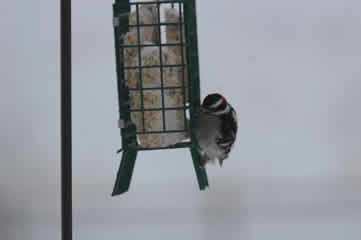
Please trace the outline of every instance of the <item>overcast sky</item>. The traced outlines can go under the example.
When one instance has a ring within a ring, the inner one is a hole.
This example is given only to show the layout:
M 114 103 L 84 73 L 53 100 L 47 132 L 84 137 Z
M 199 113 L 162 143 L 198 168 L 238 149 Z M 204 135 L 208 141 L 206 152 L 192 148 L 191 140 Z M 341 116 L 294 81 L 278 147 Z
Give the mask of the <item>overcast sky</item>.
M 73 169 L 74 191 L 74 238 L 88 240 L 104 238 L 147 239 L 266 239 L 361 239 L 361 201 L 361 123 L 361 2 L 353 0 L 256 1 L 252 0 L 234 1 L 198 0 L 198 29 L 202 96 L 212 92 L 221 92 L 234 106 L 239 116 L 239 136 L 234 150 L 222 169 L 217 166 L 210 166 L 208 172 L 211 189 L 199 193 L 190 154 L 186 149 L 167 151 L 141 152 L 138 156 L 130 192 L 123 196 L 110 198 L 120 158 L 115 152 L 120 146 L 120 137 L 117 125 L 118 115 L 111 0 L 97 1 L 73 1 Z M 47 0 L 19 1 L 3 0 L 0 9 L 0 110 L 0 239 L 60 239 L 59 221 L 60 211 L 60 158 L 59 1 Z

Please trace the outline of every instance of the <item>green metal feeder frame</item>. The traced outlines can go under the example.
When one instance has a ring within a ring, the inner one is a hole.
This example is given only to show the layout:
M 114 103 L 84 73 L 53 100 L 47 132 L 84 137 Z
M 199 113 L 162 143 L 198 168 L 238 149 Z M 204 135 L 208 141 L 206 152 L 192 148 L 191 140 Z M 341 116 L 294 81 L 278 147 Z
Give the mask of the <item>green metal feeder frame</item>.
M 194 127 L 195 109 L 200 106 L 200 90 L 199 67 L 197 39 L 196 8 L 194 0 L 155 1 L 143 2 L 131 2 L 128 0 L 117 0 L 113 5 L 113 19 L 115 43 L 116 63 L 117 80 L 119 108 L 119 126 L 121 130 L 122 148 L 122 157 L 112 195 L 118 195 L 128 191 L 130 184 L 138 151 L 149 150 L 184 148 L 189 148 L 190 150 L 200 190 L 203 190 L 209 185 L 205 168 L 201 167 L 200 162 L 201 157 L 197 141 L 194 132 Z M 162 107 L 156 110 L 162 112 L 163 120 L 163 129 L 160 131 L 146 131 L 143 126 L 143 131 L 138 131 L 135 124 L 131 118 L 131 111 L 129 101 L 130 100 L 129 93 L 135 90 L 139 91 L 141 99 L 141 109 L 136 111 L 141 112 L 144 127 L 144 111 L 154 110 L 156 109 L 145 109 L 143 101 L 143 90 L 150 91 L 160 91 L 162 98 Z M 177 67 L 181 68 L 183 79 L 183 85 L 178 87 L 172 87 L 182 89 L 183 97 L 183 106 L 178 108 L 165 108 L 164 91 L 171 87 L 164 87 L 164 82 L 162 68 Z M 160 64 L 155 66 L 142 66 L 141 61 L 141 53 L 140 49 L 146 46 L 150 46 L 159 47 L 160 54 L 164 46 L 178 46 L 181 50 L 182 60 L 181 64 L 175 65 L 167 65 L 163 63 L 160 55 Z M 137 139 L 138 135 L 157 133 L 158 134 L 167 134 L 177 132 L 182 132 L 190 136 L 190 140 L 186 142 L 182 142 L 168 146 L 159 146 L 145 147 L 138 144 Z M 159 43 L 148 45 L 141 43 L 138 36 L 138 44 L 130 46 L 124 44 L 124 37 L 130 28 L 136 28 L 139 37 L 139 27 L 150 26 L 156 27 L 159 35 Z M 141 70 L 145 68 L 155 68 L 160 69 L 161 86 L 157 88 L 143 88 Z M 167 119 L 165 119 L 165 113 L 172 110 L 184 110 L 184 130 L 167 130 L 165 126 Z M 157 9 L 157 16 L 158 20 L 156 24 L 140 24 L 139 19 L 139 5 L 153 4 Z M 161 38 L 161 27 L 171 25 L 179 26 L 181 42 L 177 43 L 162 43 Z M 163 4 L 172 4 L 179 12 L 179 22 L 175 23 L 160 22 L 160 9 Z M 134 47 L 138 48 L 138 55 L 139 65 L 134 67 L 124 66 L 124 49 L 128 47 Z M 128 88 L 125 82 L 125 71 L 128 69 L 138 69 L 140 73 L 139 75 L 140 87 L 136 89 Z M 135 25 L 130 25 L 129 18 L 132 6 L 135 10 L 137 21 Z M 186 89 L 189 92 L 188 103 L 186 101 Z M 186 111 L 189 111 L 189 122 L 186 118 Z M 183 34 L 182 31 L 185 31 L 185 42 L 182 38 Z M 184 56 L 183 47 L 186 47 L 186 57 Z M 185 74 L 188 80 L 186 84 L 184 80 Z

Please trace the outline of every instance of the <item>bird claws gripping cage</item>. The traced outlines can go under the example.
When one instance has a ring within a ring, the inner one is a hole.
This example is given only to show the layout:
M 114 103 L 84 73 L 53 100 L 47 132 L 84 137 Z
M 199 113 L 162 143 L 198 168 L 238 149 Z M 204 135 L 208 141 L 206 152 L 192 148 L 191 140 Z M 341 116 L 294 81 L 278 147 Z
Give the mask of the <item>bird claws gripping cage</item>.
M 208 185 L 206 170 L 200 164 L 201 155 L 194 131 L 194 121 L 196 109 L 200 106 L 200 89 L 195 0 L 150 1 L 144 2 L 124 0 L 117 0 L 113 5 L 113 17 L 115 45 L 119 111 L 119 126 L 121 130 L 122 148 L 122 157 L 112 195 L 117 195 L 128 191 L 138 151 L 145 150 L 184 148 L 190 149 L 199 186 L 201 190 L 205 189 Z

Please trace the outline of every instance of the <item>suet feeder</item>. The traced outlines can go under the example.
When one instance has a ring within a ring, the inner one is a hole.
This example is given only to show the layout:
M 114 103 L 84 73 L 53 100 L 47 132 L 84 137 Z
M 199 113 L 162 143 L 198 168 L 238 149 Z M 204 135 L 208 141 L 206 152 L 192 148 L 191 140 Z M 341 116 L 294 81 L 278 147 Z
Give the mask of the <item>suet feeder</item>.
M 180 148 L 189 148 L 190 150 L 200 190 L 205 189 L 208 185 L 206 170 L 200 164 L 201 157 L 194 131 L 195 110 L 200 106 L 200 87 L 198 55 L 196 13 L 195 0 L 153 1 L 141 2 L 125 0 L 117 0 L 113 5 L 113 18 L 119 110 L 119 124 L 122 146 L 120 150 L 122 157 L 112 195 L 117 195 L 128 191 L 130 184 L 138 151 L 153 150 L 162 150 Z

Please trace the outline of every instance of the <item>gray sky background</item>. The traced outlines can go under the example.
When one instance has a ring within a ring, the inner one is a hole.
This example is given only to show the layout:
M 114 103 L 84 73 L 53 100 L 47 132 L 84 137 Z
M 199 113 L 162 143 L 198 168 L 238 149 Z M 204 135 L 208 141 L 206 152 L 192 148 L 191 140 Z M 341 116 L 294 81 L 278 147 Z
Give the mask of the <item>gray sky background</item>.
M 198 28 L 202 95 L 212 92 L 222 92 L 236 108 L 239 118 L 239 136 L 234 151 L 222 169 L 210 165 L 208 172 L 211 189 L 199 193 L 189 151 L 185 150 L 141 152 L 137 160 L 130 193 L 114 198 L 110 197 L 120 156 L 115 154 L 120 145 L 119 129 L 116 124 L 118 116 L 111 0 L 98 1 L 73 1 L 73 129 L 74 239 L 167 239 L 278 239 L 340 239 L 357 240 L 361 238 L 361 107 L 361 3 L 355 0 L 255 1 L 232 1 L 198 0 Z M 0 106 L 0 239 L 60 239 L 60 158 L 59 1 L 48 0 L 18 1 L 3 0 L 0 10 Z

